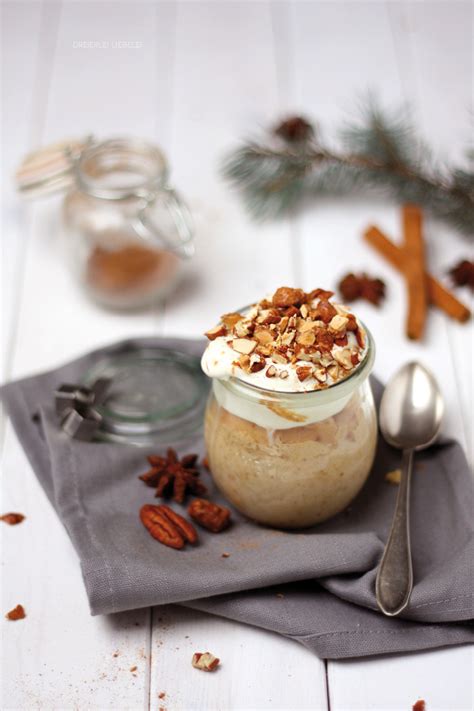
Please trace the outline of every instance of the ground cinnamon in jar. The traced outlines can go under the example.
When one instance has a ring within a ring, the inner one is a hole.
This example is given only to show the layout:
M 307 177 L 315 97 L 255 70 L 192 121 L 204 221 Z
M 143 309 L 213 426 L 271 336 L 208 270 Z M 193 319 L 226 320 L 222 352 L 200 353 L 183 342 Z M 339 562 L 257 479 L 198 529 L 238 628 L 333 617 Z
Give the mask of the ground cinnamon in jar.
M 173 279 L 177 266 L 177 257 L 171 253 L 136 244 L 129 244 L 116 249 L 106 249 L 101 246 L 95 246 L 88 258 L 86 268 L 86 279 L 90 288 L 98 295 L 113 299 L 122 297 L 133 298 L 151 297 L 157 292 L 166 289 L 167 284 Z

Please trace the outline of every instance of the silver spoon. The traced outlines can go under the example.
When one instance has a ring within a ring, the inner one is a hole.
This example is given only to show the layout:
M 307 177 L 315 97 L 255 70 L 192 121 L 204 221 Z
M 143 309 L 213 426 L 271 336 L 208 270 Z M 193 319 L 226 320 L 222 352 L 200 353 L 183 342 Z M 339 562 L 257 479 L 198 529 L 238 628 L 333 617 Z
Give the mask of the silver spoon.
M 409 510 L 410 484 L 414 451 L 429 446 L 436 438 L 439 432 L 444 409 L 443 399 L 436 381 L 432 374 L 419 363 L 413 362 L 405 365 L 393 376 L 385 388 L 380 407 L 380 428 L 385 439 L 390 445 L 403 450 L 402 471 L 395 511 L 389 536 L 377 574 L 376 583 L 376 602 L 384 614 L 391 616 L 397 615 L 408 605 L 413 585 L 413 576 L 410 545 Z

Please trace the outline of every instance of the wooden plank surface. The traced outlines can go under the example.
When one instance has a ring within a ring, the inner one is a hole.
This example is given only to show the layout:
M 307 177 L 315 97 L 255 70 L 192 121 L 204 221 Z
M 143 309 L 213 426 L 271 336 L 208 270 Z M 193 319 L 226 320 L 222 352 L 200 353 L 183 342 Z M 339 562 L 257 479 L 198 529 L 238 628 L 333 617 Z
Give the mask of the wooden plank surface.
M 409 98 L 428 137 L 458 158 L 464 137 L 463 104 L 471 99 L 468 64 L 471 53 L 469 3 L 299 2 L 199 2 L 6 3 L 4 52 L 17 74 L 4 74 L 4 94 L 11 99 L 3 129 L 8 136 L 3 168 L 8 173 L 28 146 L 93 131 L 99 136 L 135 133 L 161 143 L 171 161 L 172 179 L 190 202 L 197 224 L 197 253 L 178 292 L 161 307 L 139 314 L 113 314 L 88 303 L 64 264 L 65 239 L 58 226 L 58 198 L 20 210 L 10 187 L 5 191 L 7 233 L 3 352 L 8 378 L 48 368 L 95 346 L 124 337 L 157 333 L 198 335 L 219 314 L 248 302 L 283 282 L 332 286 L 348 267 L 382 276 L 390 286 L 387 303 L 381 311 L 362 305 L 360 311 L 379 343 L 376 371 L 384 380 L 400 365 L 400 355 L 419 358 L 441 372 L 449 411 L 445 429 L 467 445 L 472 429 L 472 359 L 468 328 L 449 323 L 440 315 L 431 315 L 425 344 L 408 344 L 402 337 L 405 297 L 401 279 L 360 241 L 363 228 L 373 221 L 394 238 L 401 234 L 398 209 L 381 201 L 323 202 L 300 218 L 262 226 L 253 224 L 216 172 L 222 155 L 242 134 L 274 121 L 280 112 L 299 109 L 318 117 L 329 133 L 353 104 L 354 94 L 372 86 L 392 105 Z M 133 612 L 108 618 L 90 618 L 76 555 L 7 423 L 3 455 L 2 509 L 23 511 L 29 518 L 18 528 L 2 527 L 2 607 L 23 603 L 29 616 L 23 623 L 2 623 L 2 708 L 9 709 L 196 709 L 328 709 L 326 681 L 331 709 L 407 709 L 419 696 L 427 699 L 429 710 L 466 710 L 472 707 L 472 654 L 469 648 L 448 649 L 415 655 L 331 663 L 326 666 L 304 648 L 281 637 L 178 607 Z M 465 242 L 442 225 L 428 224 L 430 266 L 440 272 L 465 253 Z M 200 675 L 189 667 L 191 654 L 206 647 L 223 658 L 219 675 Z M 139 49 L 79 49 L 75 42 L 118 40 L 141 42 Z M 447 97 L 440 100 L 440 83 Z

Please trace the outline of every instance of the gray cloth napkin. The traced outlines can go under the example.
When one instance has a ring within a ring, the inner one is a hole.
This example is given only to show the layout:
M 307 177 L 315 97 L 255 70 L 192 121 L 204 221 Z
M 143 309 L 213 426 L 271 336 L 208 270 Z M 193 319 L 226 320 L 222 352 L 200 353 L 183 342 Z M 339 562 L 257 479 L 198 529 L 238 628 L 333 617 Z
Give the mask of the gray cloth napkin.
M 413 482 L 411 520 L 415 585 L 410 604 L 399 619 L 386 618 L 377 611 L 374 593 L 375 576 L 392 517 L 398 487 L 386 483 L 383 475 L 400 466 L 400 454 L 379 438 L 376 460 L 367 484 L 348 510 L 326 523 L 300 532 L 282 532 L 256 525 L 234 511 L 234 526 L 219 535 L 200 531 L 200 544 L 177 552 L 154 541 L 139 521 L 138 512 L 143 503 L 157 503 L 153 491 L 136 478 L 146 469 L 145 449 L 105 443 L 85 443 L 70 439 L 58 427 L 53 408 L 53 392 L 63 382 L 81 382 L 86 371 L 105 354 L 118 353 L 137 345 L 156 345 L 200 355 L 204 342 L 178 339 L 143 339 L 121 343 L 89 354 L 58 369 L 6 385 L 1 392 L 20 441 L 46 493 L 65 526 L 78 553 L 92 615 L 170 603 L 181 604 L 271 630 L 303 643 L 321 657 L 338 658 L 417 650 L 474 641 L 472 621 L 472 479 L 460 444 L 448 440 L 417 454 Z M 200 435 L 183 442 L 173 443 L 182 454 L 194 451 L 204 454 Z M 207 472 L 201 474 L 215 501 L 222 501 Z M 380 400 L 382 385 L 373 379 L 375 398 Z

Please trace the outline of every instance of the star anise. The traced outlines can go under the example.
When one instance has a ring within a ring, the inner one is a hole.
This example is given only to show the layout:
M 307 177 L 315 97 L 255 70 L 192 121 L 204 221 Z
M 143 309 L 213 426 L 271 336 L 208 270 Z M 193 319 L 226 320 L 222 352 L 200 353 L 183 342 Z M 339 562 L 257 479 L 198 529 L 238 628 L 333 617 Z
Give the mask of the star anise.
M 472 290 L 474 290 L 474 262 L 467 260 L 462 260 L 448 271 L 454 283 L 458 286 L 468 286 Z
M 289 143 L 293 143 L 308 140 L 313 136 L 314 130 L 311 124 L 302 117 L 295 116 L 287 119 L 279 124 L 274 130 L 274 133 Z
M 188 492 L 198 495 L 206 494 L 207 490 L 203 483 L 199 480 L 199 471 L 195 466 L 198 459 L 198 454 L 186 455 L 179 459 L 174 449 L 169 448 L 165 457 L 157 455 L 151 455 L 147 457 L 152 469 L 139 477 L 146 485 L 156 489 L 155 497 L 164 497 L 171 496 L 178 503 L 183 503 Z
M 360 275 L 349 273 L 340 281 L 338 287 L 344 301 L 351 302 L 360 299 L 364 299 L 377 306 L 385 296 L 385 285 L 383 281 L 377 278 L 371 278 L 364 273 Z

